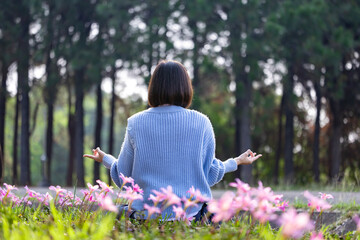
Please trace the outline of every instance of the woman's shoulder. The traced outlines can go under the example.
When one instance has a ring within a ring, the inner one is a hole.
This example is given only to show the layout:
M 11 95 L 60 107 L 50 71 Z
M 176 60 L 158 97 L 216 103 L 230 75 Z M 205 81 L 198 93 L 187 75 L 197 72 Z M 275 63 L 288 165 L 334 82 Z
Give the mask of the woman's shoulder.
M 203 129 L 209 129 L 213 128 L 212 125 L 210 118 L 205 114 L 199 111 L 195 110 L 188 110 L 190 117 L 191 119 L 192 117 L 192 122 L 196 122 L 198 127 L 202 128 Z M 201 126 L 203 127 L 200 127 Z
M 199 119 L 200 121 L 200 119 L 204 121 L 210 122 L 210 121 L 209 117 L 205 114 L 199 111 L 191 109 L 188 110 L 190 114 L 194 117 Z
M 134 114 L 127 119 L 129 125 L 129 123 L 132 123 L 138 121 L 138 120 L 143 118 L 146 117 L 146 113 L 147 113 L 149 109 L 144 109 L 146 110 L 143 110 Z
M 211 125 L 211 122 L 208 116 L 203 113 L 196 110 L 190 109 L 184 109 L 181 111 L 177 111 L 177 113 L 184 114 L 185 118 L 189 118 L 196 121 L 206 125 Z M 150 113 L 154 113 L 151 108 L 148 109 L 144 110 L 137 113 L 128 118 L 128 124 L 132 125 L 138 123 L 138 122 L 142 122 L 148 118 L 154 117 L 152 116 L 154 115 Z M 169 113 L 170 114 L 174 112 Z

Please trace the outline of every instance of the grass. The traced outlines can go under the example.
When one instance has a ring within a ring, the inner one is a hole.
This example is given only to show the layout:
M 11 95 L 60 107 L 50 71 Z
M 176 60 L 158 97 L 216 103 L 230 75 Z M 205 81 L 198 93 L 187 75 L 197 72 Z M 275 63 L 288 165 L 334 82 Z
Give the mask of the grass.
M 269 188 L 263 187 L 247 189 L 247 193 L 235 193 L 239 200 L 235 200 L 235 194 L 224 194 L 218 201 L 209 202 L 209 211 L 216 213 L 214 218 L 228 211 L 232 214 L 230 218 L 221 218 L 222 224 L 211 224 L 195 222 L 180 218 L 175 221 L 164 221 L 160 218 L 140 221 L 117 216 L 116 213 L 104 211 L 104 209 L 110 209 L 105 206 L 105 197 L 110 187 L 99 180 L 99 186 L 88 185 L 88 192 L 82 191 L 84 195 L 82 199 L 76 196 L 76 188 L 73 193 L 52 185 L 49 189 L 57 193 L 51 197 L 46 194 L 40 194 L 27 189 L 27 194 L 22 197 L 12 194 L 13 186 L 4 184 L 6 188 L 0 189 L 0 239 L 9 239 L 13 240 L 22 239 L 36 240 L 49 239 L 77 239 L 166 239 L 181 240 L 190 239 L 194 240 L 201 239 L 251 239 L 284 240 L 288 239 L 285 228 L 297 228 L 302 225 L 300 239 L 311 239 L 309 235 L 321 232 L 324 238 L 319 239 L 353 239 L 358 237 L 357 232 L 350 231 L 344 236 L 339 236 L 335 229 L 345 221 L 352 221 L 353 215 L 360 211 L 360 206 L 355 203 L 346 203 L 334 204 L 331 211 L 341 211 L 340 219 L 330 227 L 323 226 L 319 229 L 314 230 L 314 226 L 319 227 L 318 220 L 321 214 L 315 213 L 302 201 L 296 201 L 289 206 L 302 209 L 302 213 L 298 213 L 290 208 L 284 212 L 273 212 L 276 202 L 272 202 L 275 196 Z M 236 206 L 235 201 L 246 209 L 246 206 L 253 206 L 239 213 L 230 211 Z M 246 184 L 239 182 L 238 189 L 245 189 Z M 138 195 L 133 188 L 131 197 Z M 226 208 L 229 199 L 231 203 L 230 208 Z M 120 197 L 115 200 L 129 200 L 132 198 L 124 199 Z M 110 197 L 108 205 L 114 205 Z M 173 196 L 172 192 L 167 192 L 168 196 Z M 211 203 L 214 209 L 210 210 Z M 94 208 L 98 203 L 100 207 Z M 263 221 L 261 216 L 266 216 Z M 192 198 L 193 202 L 198 198 Z M 164 188 L 162 194 L 166 193 Z M 30 200 L 34 204 L 29 204 Z M 307 228 L 307 224 L 312 226 Z M 159 191 L 158 196 L 162 195 Z
M 352 203 L 339 203 L 333 204 L 330 211 L 338 211 L 346 213 L 349 212 L 360 212 L 360 205 L 359 205 L 354 202 Z M 297 201 L 294 202 L 289 205 L 297 209 L 308 209 L 308 204 L 302 201 L 297 200 Z
M 225 222 L 220 225 L 209 225 L 197 223 L 187 225 L 180 221 L 166 222 L 161 222 L 154 220 L 141 223 L 135 220 L 123 219 L 119 220 L 114 213 L 98 211 L 90 212 L 83 212 L 77 208 L 70 207 L 70 208 L 59 210 L 55 208 L 54 204 L 50 204 L 50 207 L 46 206 L 37 209 L 21 206 L 12 208 L 9 206 L 0 206 L 1 219 L 0 226 L 0 238 L 13 240 L 24 239 L 34 240 L 35 239 L 74 239 L 78 240 L 83 239 L 147 239 L 171 239 L 175 240 L 194 239 L 277 239 L 283 239 L 280 234 L 281 230 L 272 228 L 269 223 L 264 224 L 260 224 L 254 221 L 246 214 L 242 217 L 229 222 Z M 327 239 L 340 239 L 339 236 L 326 232 L 324 227 L 324 237 Z M 354 239 L 354 234 L 349 234 L 343 239 Z M 308 232 L 301 239 L 309 239 L 310 235 Z

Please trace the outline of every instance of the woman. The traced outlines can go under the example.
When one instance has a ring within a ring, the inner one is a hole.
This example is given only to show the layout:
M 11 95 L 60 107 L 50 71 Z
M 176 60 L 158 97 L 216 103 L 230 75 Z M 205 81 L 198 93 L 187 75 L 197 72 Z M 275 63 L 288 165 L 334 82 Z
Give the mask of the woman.
M 191 103 L 193 95 L 191 80 L 184 66 L 177 61 L 161 61 L 157 66 L 150 80 L 148 91 L 148 102 L 151 108 L 129 117 L 124 141 L 118 159 L 98 149 L 93 150 L 93 155 L 83 155 L 104 164 L 105 167 L 110 169 L 112 179 L 118 187 L 122 185 L 120 174 L 133 178 L 138 185 L 144 190 L 144 202 L 135 201 L 132 206 L 135 210 L 142 210 L 144 203 L 152 205 L 148 199 L 153 190 L 157 190 L 171 185 L 174 193 L 180 197 L 185 196 L 188 189 L 193 186 L 205 196 L 212 198 L 210 187 L 219 182 L 223 177 L 225 173 L 235 171 L 240 164 L 250 164 L 262 156 L 249 150 L 237 157 L 223 162 L 215 158 L 215 143 L 214 132 L 210 121 L 207 116 L 196 111 L 187 109 Z M 205 212 L 202 205 L 188 209 L 187 213 L 189 217 L 201 214 Z M 173 216 L 172 208 L 167 208 L 162 214 L 170 220 Z

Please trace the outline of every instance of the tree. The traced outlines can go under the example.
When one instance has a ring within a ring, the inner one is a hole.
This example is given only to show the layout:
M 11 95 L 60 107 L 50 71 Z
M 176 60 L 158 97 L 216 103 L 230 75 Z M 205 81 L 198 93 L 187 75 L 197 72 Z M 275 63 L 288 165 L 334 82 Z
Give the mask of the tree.
M 217 34 L 223 24 L 221 17 L 218 13 L 216 8 L 217 4 L 213 1 L 179 1 L 175 9 L 182 9 L 181 16 L 186 16 L 188 22 L 187 24 L 192 34 L 189 37 L 193 43 L 193 47 L 189 54 L 192 54 L 188 57 L 191 59 L 192 63 L 193 72 L 192 83 L 194 90 L 194 95 L 193 99 L 192 108 L 200 110 L 202 95 L 204 95 L 204 91 L 201 84 L 200 73 L 201 61 L 203 61 L 205 57 L 202 51 L 205 45 L 210 43 L 208 36 L 212 33 Z M 184 28 L 185 26 L 181 27 Z
M 284 157 L 285 161 L 284 168 L 286 182 L 294 182 L 294 165 L 293 160 L 294 138 L 294 119 L 296 108 L 296 103 L 297 99 L 294 93 L 294 86 L 296 81 L 300 81 L 302 69 L 304 64 L 307 63 L 308 55 L 300 48 L 311 32 L 310 27 L 313 23 L 314 17 L 311 15 L 318 9 L 310 3 L 301 3 L 297 2 L 295 7 L 293 1 L 284 1 L 280 6 L 278 12 L 273 14 L 270 18 L 270 22 L 269 26 L 275 31 L 278 36 L 278 46 L 276 50 L 277 59 L 283 60 L 287 70 L 287 73 L 282 80 L 283 84 L 283 99 L 282 101 L 286 120 L 285 125 L 285 136 Z M 281 121 L 281 116 L 278 117 Z
M 75 166 L 78 186 L 85 186 L 84 177 L 84 169 L 83 158 L 84 148 L 83 144 L 84 140 L 84 110 L 83 108 L 84 92 L 91 84 L 87 85 L 87 78 L 86 74 L 87 68 L 88 46 L 88 42 L 87 42 L 91 28 L 96 2 L 89 5 L 87 2 L 81 1 L 74 1 L 74 2 L 71 6 L 71 10 L 68 14 L 69 19 L 75 19 L 73 26 L 74 32 L 73 32 L 71 49 L 75 51 L 70 61 L 70 64 L 73 70 L 74 68 L 75 96 Z
M 236 101 L 234 110 L 236 134 L 235 140 L 236 148 L 236 155 L 251 148 L 251 107 L 250 109 L 253 86 L 253 82 L 261 80 L 263 76 L 263 72 L 259 65 L 260 60 L 265 60 L 264 52 L 266 52 L 266 40 L 264 37 L 264 30 L 265 20 L 268 13 L 267 8 L 268 2 L 260 1 L 226 1 L 223 5 L 222 11 L 226 14 L 225 21 L 225 26 L 229 33 L 229 46 L 227 50 L 231 63 L 231 70 L 234 76 L 236 86 L 235 95 Z M 252 165 L 240 167 L 242 168 L 236 173 L 246 182 L 252 182 Z
M 15 61 L 16 47 L 16 37 L 19 31 L 18 26 L 14 27 L 15 23 L 16 15 L 16 5 L 11 1 L 2 1 L 0 4 L 0 44 L 0 52 L 2 53 L 0 59 L 1 84 L 0 95 L 0 147 L 1 151 L 0 156 L 0 182 L 2 181 L 3 173 L 4 156 L 5 146 L 4 138 L 5 136 L 5 124 L 6 104 L 8 96 L 7 87 L 8 73 L 10 65 Z
M 18 71 L 18 79 L 20 88 L 21 100 L 21 155 L 20 162 L 21 166 L 20 185 L 31 185 L 30 174 L 30 153 L 29 136 L 30 132 L 29 107 L 29 78 L 28 74 L 29 70 L 29 61 L 30 57 L 29 46 L 29 27 L 31 20 L 29 5 L 29 1 L 21 1 L 18 5 L 18 13 L 21 19 L 20 30 L 18 41 L 18 51 L 17 55 Z
M 48 15 L 45 18 L 44 25 L 46 25 L 46 29 L 44 34 L 45 44 L 45 48 L 44 50 L 45 56 L 46 83 L 44 89 L 44 98 L 47 105 L 47 119 L 46 142 L 46 171 L 45 175 L 48 177 L 49 185 L 51 182 L 51 166 L 52 162 L 53 142 L 53 135 L 54 113 L 54 106 L 56 99 L 57 86 L 59 85 L 60 78 L 56 64 L 57 60 L 56 54 L 58 54 L 57 48 L 58 40 L 58 34 L 56 34 L 56 30 L 58 30 L 53 27 L 57 26 L 58 22 L 56 22 L 57 10 L 56 6 L 53 1 L 48 1 L 47 4 Z

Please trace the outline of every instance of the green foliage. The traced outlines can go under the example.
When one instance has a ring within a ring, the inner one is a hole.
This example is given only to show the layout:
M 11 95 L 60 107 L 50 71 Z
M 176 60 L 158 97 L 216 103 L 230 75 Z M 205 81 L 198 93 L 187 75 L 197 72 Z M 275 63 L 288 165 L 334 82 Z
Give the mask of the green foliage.
M 132 220 L 117 220 L 114 213 L 105 213 L 98 210 L 86 214 L 77 208 L 70 208 L 61 210 L 57 209 L 52 202 L 49 207 L 45 206 L 34 208 L 21 206 L 15 207 L 1 205 L 0 210 L 0 238 L 12 240 L 23 239 L 99 239 L 195 239 L 264 239 L 268 240 L 281 238 L 281 229 L 273 228 L 269 223 L 265 224 L 254 223 L 248 216 L 243 216 L 228 222 L 224 222 L 220 225 L 205 225 L 198 223 L 193 223 L 189 226 L 180 221 L 160 222 L 155 221 L 140 222 Z M 339 239 L 338 235 L 330 234 L 327 228 L 321 228 L 327 239 Z M 344 239 L 351 239 L 355 236 L 349 232 Z M 302 238 L 303 239 L 309 239 L 309 233 Z
M 176 1 L 104 0 L 87 2 L 82 0 L 56 1 L 29 0 L 25 1 L 30 10 L 31 23 L 30 40 L 30 74 L 37 67 L 46 67 L 46 75 L 31 80 L 30 105 L 32 114 L 36 105 L 40 105 L 38 117 L 29 119 L 35 130 L 31 136 L 31 174 L 34 185 L 40 180 L 40 156 L 44 153 L 47 111 L 45 105 L 54 102 L 55 106 L 52 168 L 51 177 L 55 184 L 64 184 L 69 153 L 68 110 L 74 114 L 74 85 L 77 80 L 81 80 L 85 94 L 85 151 L 92 148 L 94 143 L 93 135 L 96 103 L 93 91 L 94 87 L 117 71 L 125 70 L 144 79 L 144 86 L 149 82 L 151 69 L 161 59 L 173 58 L 185 63 L 194 79 L 195 93 L 193 107 L 207 114 L 212 121 L 217 141 L 217 156 L 222 159 L 234 157 L 236 146 L 243 144 L 235 141 L 242 108 L 236 109 L 236 99 L 251 110 L 244 116 L 250 119 L 248 139 L 253 149 L 265 156 L 253 166 L 253 173 L 256 179 L 271 182 L 273 178 L 278 137 L 284 141 L 283 136 L 278 136 L 278 124 L 285 117 L 278 117 L 281 102 L 280 89 L 286 93 L 288 79 L 294 79 L 295 88 L 301 92 L 288 97 L 295 115 L 294 132 L 295 153 L 294 158 L 295 184 L 311 184 L 313 175 L 311 163 L 313 158 L 314 129 L 313 116 L 309 112 L 315 109 L 314 86 L 319 85 L 322 97 L 323 121 L 320 137 L 320 183 L 328 183 L 331 165 L 330 140 L 335 119 L 341 123 L 341 177 L 347 186 L 360 183 L 358 170 L 360 166 L 359 124 L 360 114 L 358 109 L 360 87 L 359 74 L 360 34 L 360 7 L 358 1 L 348 0 L 344 1 L 308 0 L 240 1 L 230 0 L 218 1 L 212 0 Z M 18 49 L 21 33 L 23 10 L 15 1 L 5 0 L 0 2 L 0 66 L 15 65 L 23 56 Z M 146 103 L 135 96 L 124 99 L 117 96 L 115 155 L 120 149 L 127 116 L 146 107 Z M 15 104 L 14 96 L 8 95 L 6 111 L 4 181 L 11 182 L 13 125 Z M 106 150 L 109 109 L 109 95 L 104 95 L 104 120 L 102 138 Z M 285 176 L 283 150 L 280 145 L 280 177 Z M 88 160 L 85 164 L 87 182 L 91 179 L 92 165 Z M 275 66 L 283 69 L 276 79 L 266 73 L 279 71 Z M 77 71 L 83 71 L 82 80 L 78 78 Z M 121 83 L 136 80 L 130 79 L 121 79 Z M 333 105 L 341 106 L 335 112 Z

